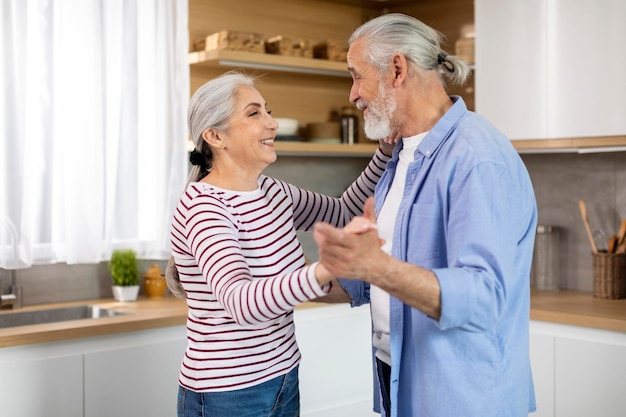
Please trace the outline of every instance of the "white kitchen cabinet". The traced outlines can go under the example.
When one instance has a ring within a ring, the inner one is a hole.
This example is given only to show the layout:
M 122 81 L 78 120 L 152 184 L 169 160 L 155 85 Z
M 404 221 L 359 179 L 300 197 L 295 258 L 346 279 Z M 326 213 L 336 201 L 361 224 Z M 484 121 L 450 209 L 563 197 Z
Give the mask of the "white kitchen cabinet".
M 371 332 L 369 310 L 367 306 L 352 309 L 346 304 L 308 308 L 296 309 L 294 317 L 298 344 L 302 354 L 300 372 L 301 416 L 306 417 L 356 417 L 377 416 L 372 410 Z M 101 348 L 90 348 L 84 355 L 85 417 L 133 417 L 137 416 L 168 417 L 175 415 L 180 365 L 186 345 L 185 326 L 175 328 L 134 333 L 131 340 L 126 335 L 109 336 Z
M 186 346 L 186 328 L 184 325 L 49 343 L 0 348 L 0 416 L 23 417 L 47 417 L 52 416 L 75 417 L 134 417 L 139 416 L 170 417 L 176 414 L 179 370 Z M 355 417 L 378 416 L 372 412 L 372 385 L 370 315 L 368 306 L 352 309 L 346 304 L 296 309 L 295 314 L 297 338 L 303 357 L 300 368 L 301 416 L 306 417 Z
M 608 417 L 622 417 L 626 415 L 626 403 L 624 399 L 624 382 L 626 378 L 626 335 L 615 337 L 608 332 L 592 332 L 586 337 L 557 337 L 556 342 L 556 355 L 557 359 L 555 371 L 556 386 L 555 401 L 556 416 L 579 417 L 597 416 Z
M 340 304 L 295 310 L 296 335 L 302 356 L 299 375 L 300 380 L 301 412 L 302 417 L 357 417 L 380 416 L 372 411 L 373 402 L 370 310 L 368 306 L 353 308 L 346 304 Z
M 511 139 L 546 138 L 548 113 L 546 96 L 547 36 L 547 12 L 544 6 L 545 0 L 475 0 L 475 30 L 476 34 L 475 55 L 476 64 L 475 83 L 475 102 L 476 112 L 484 116 Z
M 554 346 L 554 335 L 542 332 L 531 327 L 530 344 L 530 355 L 535 391 L 537 407 L 537 411 L 531 414 L 532 417 L 554 417 L 554 371 L 555 367 Z
M 619 0 L 475 0 L 476 49 L 476 111 L 486 117 L 512 139 L 541 139 L 614 136 L 626 134 L 626 120 L 623 116 L 626 110 L 623 98 L 626 93 L 626 79 L 620 75 L 626 70 L 626 48 L 622 45 L 626 35 L 626 2 Z
M 0 349 L 0 415 L 15 417 L 47 417 L 51 416 L 76 417 L 134 417 L 139 416 L 170 417 L 176 413 L 179 366 L 186 346 L 186 329 L 184 325 L 164 328 L 35 345 L 21 346 Z
M 531 321 L 530 330 L 531 361 L 534 377 L 538 410 L 531 417 L 587 417 L 591 416 L 616 417 L 626 416 L 626 404 L 623 399 L 623 384 L 626 373 L 626 334 L 617 332 L 535 321 Z
M 77 354 L 56 356 L 57 352 L 52 355 L 44 355 L 16 354 L 14 350 L 6 355 L 0 354 L 0 415 L 15 417 L 47 417 L 51 416 L 78 417 L 83 416 L 83 405 L 82 356 Z
M 622 0 L 547 0 L 549 18 L 548 55 L 548 77 L 549 129 L 548 133 L 550 137 L 599 136 L 626 135 L 626 125 L 624 97 L 626 93 L 626 80 L 623 75 L 626 71 L 626 48 L 623 43 L 626 38 L 626 3 Z
M 111 417 L 159 416 L 168 417 L 175 415 L 180 365 L 186 346 L 186 335 L 184 327 L 173 333 L 174 338 L 148 337 L 138 345 L 134 344 L 117 348 L 109 348 L 96 352 L 88 352 L 84 356 L 85 417 Z

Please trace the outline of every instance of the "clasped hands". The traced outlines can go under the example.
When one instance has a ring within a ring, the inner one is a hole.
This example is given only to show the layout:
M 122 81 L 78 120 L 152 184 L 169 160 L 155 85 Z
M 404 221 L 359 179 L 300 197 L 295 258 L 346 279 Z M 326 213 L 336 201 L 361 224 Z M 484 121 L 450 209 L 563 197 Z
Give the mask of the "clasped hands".
M 313 231 L 313 237 L 318 246 L 319 256 L 319 263 L 335 277 L 354 279 L 362 279 L 371 283 L 369 278 L 376 268 L 381 266 L 382 258 L 388 256 L 380 249 L 384 242 L 379 238 L 376 223 L 375 215 L 374 198 L 370 197 L 365 203 L 363 216 L 357 216 L 347 225 L 343 228 L 337 228 L 329 224 L 321 222 L 315 225 Z

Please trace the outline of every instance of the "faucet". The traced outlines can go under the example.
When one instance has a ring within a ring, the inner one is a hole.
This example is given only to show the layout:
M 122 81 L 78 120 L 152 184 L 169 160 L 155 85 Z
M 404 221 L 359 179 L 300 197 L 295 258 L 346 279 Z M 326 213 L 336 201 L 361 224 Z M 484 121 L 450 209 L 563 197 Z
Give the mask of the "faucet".
M 2 286 L 0 286 L 0 308 L 7 306 L 13 309 L 22 308 L 22 287 L 20 283 L 17 269 L 11 269 L 11 292 L 8 294 L 2 294 Z M 18 250 L 18 237 L 17 230 L 13 223 L 7 218 L 5 218 L 11 238 L 11 242 L 13 246 L 13 259 L 17 260 L 19 255 Z
M 15 270 L 11 270 L 11 293 L 7 294 L 0 295 L 0 308 L 3 307 L 8 306 L 13 309 L 17 309 L 22 307 L 22 287 L 19 283 L 18 275 L 18 271 L 14 269 Z

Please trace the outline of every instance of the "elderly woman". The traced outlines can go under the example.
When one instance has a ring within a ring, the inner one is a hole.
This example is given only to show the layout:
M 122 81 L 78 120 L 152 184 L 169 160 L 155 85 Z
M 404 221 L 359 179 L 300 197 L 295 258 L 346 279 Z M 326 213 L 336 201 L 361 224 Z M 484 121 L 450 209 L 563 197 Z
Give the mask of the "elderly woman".
M 277 124 L 268 111 L 265 100 L 255 88 L 251 77 L 239 72 L 229 72 L 201 86 L 190 100 L 188 127 L 196 148 L 191 159 L 194 166 L 189 181 L 176 210 L 171 230 L 171 238 L 175 268 L 168 268 L 168 284 L 173 293 L 186 298 L 189 309 L 187 325 L 188 346 L 181 365 L 178 410 L 178 416 L 209 416 L 222 417 L 245 416 L 283 417 L 299 415 L 298 369 L 300 354 L 295 337 L 293 310 L 297 304 L 329 294 L 334 277 L 319 263 L 307 265 L 295 230 L 310 230 L 318 220 L 342 226 L 361 213 L 364 202 L 372 194 L 389 158 L 379 149 L 358 179 L 338 199 L 321 195 L 263 175 L 262 171 L 277 158 L 274 146 Z M 389 155 L 393 145 L 381 141 L 381 145 Z

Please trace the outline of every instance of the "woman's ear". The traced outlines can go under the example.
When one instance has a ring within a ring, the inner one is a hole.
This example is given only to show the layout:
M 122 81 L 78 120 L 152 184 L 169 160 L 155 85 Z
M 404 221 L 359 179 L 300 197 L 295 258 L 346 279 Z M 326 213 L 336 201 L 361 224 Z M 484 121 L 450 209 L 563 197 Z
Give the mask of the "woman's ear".
M 213 149 L 225 149 L 225 144 L 218 131 L 212 128 L 208 128 L 202 132 L 202 136 L 203 140 L 209 144 Z

